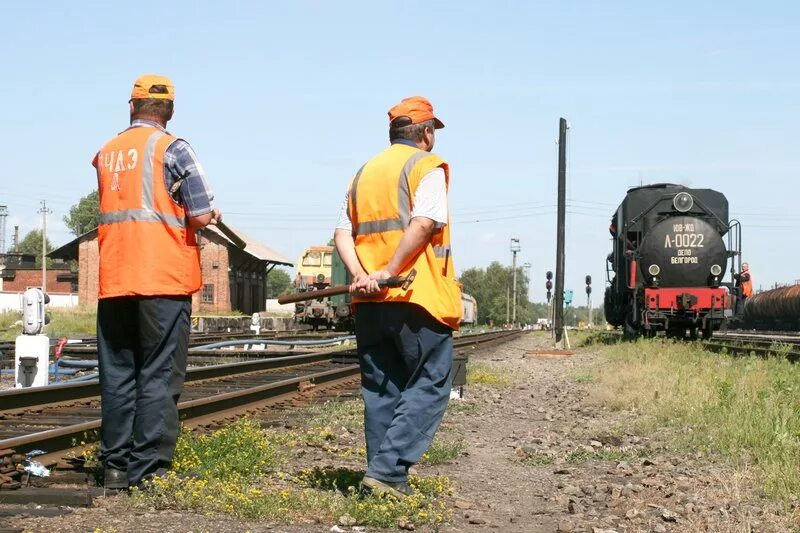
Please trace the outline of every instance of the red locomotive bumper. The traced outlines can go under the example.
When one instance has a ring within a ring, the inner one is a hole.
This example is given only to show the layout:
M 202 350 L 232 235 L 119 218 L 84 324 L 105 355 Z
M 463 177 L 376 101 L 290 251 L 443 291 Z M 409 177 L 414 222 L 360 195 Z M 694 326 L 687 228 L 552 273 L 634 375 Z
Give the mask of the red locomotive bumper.
M 690 287 L 688 288 L 646 288 L 644 296 L 644 328 L 650 330 L 669 329 L 698 326 L 707 329 L 715 329 L 725 320 L 725 312 L 730 306 L 730 298 L 726 288 L 718 287 Z
M 644 301 L 646 310 L 659 310 L 675 312 L 686 311 L 704 312 L 710 310 L 717 310 L 722 311 L 730 306 L 730 300 L 727 289 L 722 287 L 713 288 L 707 287 L 693 287 L 691 288 L 646 288 Z

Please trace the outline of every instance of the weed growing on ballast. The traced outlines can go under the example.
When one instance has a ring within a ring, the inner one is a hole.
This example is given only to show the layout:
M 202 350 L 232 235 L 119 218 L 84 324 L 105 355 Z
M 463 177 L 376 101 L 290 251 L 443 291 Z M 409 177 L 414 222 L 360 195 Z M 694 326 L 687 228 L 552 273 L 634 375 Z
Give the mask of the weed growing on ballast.
M 289 431 L 264 429 L 259 422 L 245 418 L 212 433 L 196 435 L 184 428 L 179 438 L 172 470 L 165 476 L 154 480 L 151 491 L 132 491 L 132 506 L 140 507 L 227 514 L 246 519 L 275 521 L 282 523 L 335 521 L 345 515 L 357 524 L 376 527 L 392 527 L 400 523 L 436 525 L 448 519 L 451 513 L 446 498 L 452 491 L 446 477 L 413 478 L 409 481 L 415 492 L 402 502 L 390 497 L 363 497 L 357 493 L 364 471 L 348 469 L 306 469 L 297 474 L 286 473 L 286 460 L 291 447 L 325 445 L 337 439 L 333 431 L 354 422 L 357 402 L 348 402 L 355 405 L 343 406 L 326 405 L 311 407 L 304 418 L 310 425 L 301 429 Z M 458 453 L 450 443 L 442 443 L 436 450 L 443 457 Z
M 500 388 L 509 386 L 510 379 L 499 371 L 484 363 L 480 363 L 468 362 L 467 367 L 467 383 L 471 385 L 476 384 L 482 384 L 487 386 Z

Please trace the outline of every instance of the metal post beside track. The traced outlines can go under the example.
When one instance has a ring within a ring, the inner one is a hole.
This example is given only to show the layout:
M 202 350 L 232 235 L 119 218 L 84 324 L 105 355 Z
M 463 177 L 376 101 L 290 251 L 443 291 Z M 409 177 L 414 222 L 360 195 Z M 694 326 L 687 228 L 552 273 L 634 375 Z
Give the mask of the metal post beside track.
M 566 189 L 566 135 L 568 127 L 566 119 L 560 117 L 559 126 L 558 155 L 558 187 L 557 210 L 557 234 L 556 269 L 555 292 L 553 300 L 554 314 L 554 331 L 556 347 L 563 348 L 564 318 L 564 301 L 565 235 Z

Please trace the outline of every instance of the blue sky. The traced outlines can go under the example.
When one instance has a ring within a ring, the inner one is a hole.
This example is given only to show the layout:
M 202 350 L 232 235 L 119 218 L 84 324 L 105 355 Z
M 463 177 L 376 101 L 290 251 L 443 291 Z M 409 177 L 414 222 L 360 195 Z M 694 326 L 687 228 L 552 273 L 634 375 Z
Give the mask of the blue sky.
M 744 248 L 758 286 L 800 279 L 800 252 L 794 244 L 800 225 L 795 186 L 800 166 L 796 132 L 800 117 L 799 4 L 791 2 L 414 2 L 139 2 L 134 5 L 103 2 L 9 4 L 0 20 L 2 125 L 0 132 L 0 203 L 10 207 L 8 242 L 15 223 L 25 232 L 40 225 L 39 202 L 43 198 L 54 211 L 48 222 L 55 245 L 71 239 L 61 220 L 70 206 L 96 186 L 90 159 L 102 143 L 127 125 L 129 88 L 139 73 L 168 74 L 176 84 L 176 113 L 169 130 L 193 143 L 205 167 L 227 222 L 294 259 L 305 246 L 330 239 L 347 181 L 354 171 L 387 143 L 386 110 L 404 96 L 419 94 L 429 97 L 447 126 L 437 137 L 436 151 L 450 162 L 454 253 L 458 269 L 510 260 L 509 237 L 521 239 L 520 263 L 532 262 L 533 300 L 543 300 L 544 272 L 555 264 L 556 131 L 560 115 L 570 120 L 567 286 L 582 292 L 584 274 L 593 274 L 597 303 L 609 248 L 607 221 L 629 185 L 666 180 L 725 192 L 733 213 L 744 225 Z

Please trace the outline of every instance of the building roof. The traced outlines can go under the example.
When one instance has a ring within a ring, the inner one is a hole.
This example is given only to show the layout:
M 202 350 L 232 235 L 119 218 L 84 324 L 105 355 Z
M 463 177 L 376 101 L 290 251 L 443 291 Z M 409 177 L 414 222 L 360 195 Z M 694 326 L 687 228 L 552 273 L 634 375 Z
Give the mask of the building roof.
M 260 260 L 279 265 L 291 266 L 295 265 L 289 259 L 267 246 L 246 235 L 240 231 L 234 228 L 230 228 L 245 244 L 244 252 Z M 235 246 L 232 240 L 228 237 L 214 225 L 209 225 L 203 230 L 213 232 Z
M 245 246 L 242 251 L 259 260 L 278 265 L 293 266 L 293 263 L 289 259 L 267 246 L 242 233 L 241 231 L 231 228 L 236 235 L 237 235 L 245 242 Z M 56 249 L 49 253 L 47 257 L 69 260 L 78 258 L 78 247 L 80 242 L 87 239 L 94 239 L 98 236 L 96 228 L 77 237 L 71 241 Z M 228 242 L 230 246 L 237 246 L 234 242 L 213 225 L 209 225 L 204 230 L 213 232 Z
M 97 237 L 97 229 L 95 228 L 77 237 L 71 241 L 52 251 L 47 256 L 53 258 L 67 260 L 74 260 L 78 259 L 78 247 L 80 242 L 87 239 L 93 239 Z

